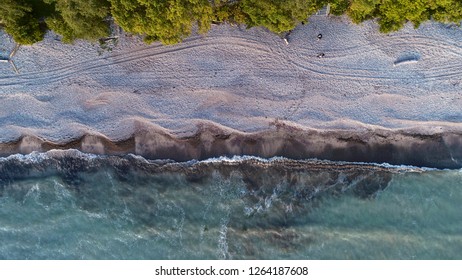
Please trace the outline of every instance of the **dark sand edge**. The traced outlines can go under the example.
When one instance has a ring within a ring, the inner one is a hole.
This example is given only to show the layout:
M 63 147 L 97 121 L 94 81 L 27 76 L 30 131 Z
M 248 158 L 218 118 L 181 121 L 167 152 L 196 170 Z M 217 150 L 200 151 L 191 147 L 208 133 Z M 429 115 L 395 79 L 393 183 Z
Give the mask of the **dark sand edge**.
M 110 155 L 125 155 L 130 153 L 142 156 L 148 159 L 171 159 L 176 161 L 201 160 L 220 156 L 251 155 L 266 158 L 277 156 L 281 156 L 293 159 L 304 159 L 315 158 L 325 160 L 355 162 L 386 163 L 397 165 L 410 165 L 422 167 L 445 168 L 462 168 L 462 132 L 445 132 L 429 134 L 423 134 L 415 132 L 386 130 L 346 130 L 330 131 L 304 130 L 294 127 L 283 125 L 271 130 L 252 133 L 243 133 L 212 125 L 199 126 L 198 131 L 192 136 L 180 138 L 161 129 L 147 128 L 141 128 L 129 138 L 121 141 L 114 142 L 104 136 L 89 134 L 65 143 L 55 143 L 30 135 L 25 135 L 14 141 L 6 143 L 0 143 L 0 156 L 7 156 L 13 154 L 27 154 L 34 151 L 43 152 L 55 149 L 75 149 L 87 153 Z

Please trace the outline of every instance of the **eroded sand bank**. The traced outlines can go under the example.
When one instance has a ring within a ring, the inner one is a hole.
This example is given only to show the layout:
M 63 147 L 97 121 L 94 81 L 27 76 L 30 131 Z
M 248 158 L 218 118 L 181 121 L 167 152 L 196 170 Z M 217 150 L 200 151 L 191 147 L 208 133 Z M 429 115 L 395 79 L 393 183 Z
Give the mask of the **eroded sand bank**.
M 462 133 L 452 132 L 429 134 L 421 134 L 408 131 L 392 131 L 385 130 L 363 131 L 327 131 L 303 130 L 293 127 L 281 126 L 274 130 L 245 134 L 208 125 L 201 127 L 195 135 L 179 138 L 170 133 L 152 128 L 140 129 L 137 133 L 126 139 L 118 141 L 112 141 L 104 136 L 86 135 L 72 141 L 60 143 L 52 142 L 32 136 L 24 136 L 15 141 L 0 144 L 1 155 L 5 156 L 17 153 L 27 154 L 33 151 L 43 152 L 55 149 L 76 149 L 88 153 L 114 155 L 137 154 L 149 159 L 172 159 L 178 161 L 186 161 L 194 159 L 201 160 L 214 157 L 240 155 L 253 155 L 267 158 L 277 156 L 281 156 L 293 159 L 304 159 L 313 158 L 337 161 L 388 163 L 398 165 L 408 165 L 441 168 L 461 168 L 462 150 Z
M 177 160 L 201 159 L 215 156 L 248 154 L 266 157 L 278 155 L 293 158 L 313 158 L 352 161 L 384 162 L 439 167 L 462 167 L 462 84 L 462 31 L 459 27 L 427 22 L 415 31 L 411 26 L 389 35 L 379 34 L 374 23 L 354 25 L 345 18 L 313 16 L 308 24 L 297 27 L 289 36 L 289 46 L 277 36 L 259 28 L 247 29 L 224 25 L 214 26 L 207 36 L 193 36 L 176 46 L 145 45 L 137 38 L 122 34 L 113 50 L 101 52 L 99 45 L 82 42 L 64 46 L 50 33 L 42 43 L 20 48 L 13 60 L 21 74 L 15 74 L 8 63 L 0 63 L 0 151 L 2 155 L 63 148 L 76 148 L 86 152 L 110 154 L 136 153 L 149 158 L 169 158 Z M 3 34 L 0 49 L 2 54 L 13 48 L 13 43 Z M 319 33 L 323 33 L 322 40 L 316 38 Z

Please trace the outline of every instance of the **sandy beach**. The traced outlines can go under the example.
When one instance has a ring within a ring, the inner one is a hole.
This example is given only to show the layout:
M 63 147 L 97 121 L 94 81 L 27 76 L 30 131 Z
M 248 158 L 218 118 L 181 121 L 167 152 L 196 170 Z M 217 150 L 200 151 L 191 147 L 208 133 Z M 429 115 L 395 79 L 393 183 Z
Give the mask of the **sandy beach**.
M 172 159 L 180 161 L 230 155 L 283 156 L 295 159 L 315 158 L 348 161 L 379 162 L 435 167 L 462 168 L 462 30 L 458 26 L 427 22 L 416 30 L 410 25 L 393 34 L 380 34 L 373 21 L 354 26 L 346 17 L 312 16 L 307 24 L 298 26 L 289 36 L 287 45 L 280 37 L 261 28 L 248 29 L 226 25 L 214 26 L 206 36 L 193 36 L 175 46 L 145 45 L 139 37 L 122 34 L 110 51 L 104 50 L 97 44 L 79 41 L 72 45 L 64 45 L 51 33 L 41 42 L 31 46 L 21 46 L 13 59 L 19 74 L 7 63 L 0 63 L 0 155 L 71 148 L 98 154 L 121 154 L 132 153 L 153 159 Z M 5 57 L 15 45 L 4 33 L 0 35 L 0 53 Z

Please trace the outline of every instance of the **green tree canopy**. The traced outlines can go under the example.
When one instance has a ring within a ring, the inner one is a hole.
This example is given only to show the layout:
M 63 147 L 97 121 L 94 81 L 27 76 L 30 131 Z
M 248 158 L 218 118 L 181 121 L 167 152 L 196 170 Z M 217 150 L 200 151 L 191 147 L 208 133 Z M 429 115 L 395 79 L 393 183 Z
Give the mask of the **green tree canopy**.
M 327 2 L 330 4 L 330 13 L 337 16 L 341 16 L 342 15 L 346 12 L 350 5 L 350 1 L 348 0 L 331 0 Z M 327 3 L 323 3 L 326 4 L 328 4 Z
M 346 12 L 355 24 L 370 19 L 376 19 L 382 32 L 395 31 L 403 27 L 406 22 L 412 22 L 416 28 L 424 21 L 432 19 L 446 23 L 453 22 L 459 25 L 462 20 L 462 0 L 2 0 L 0 7 L 0 25 L 20 44 L 31 44 L 41 40 L 46 30 L 50 29 L 63 36 L 63 42 L 71 42 L 78 38 L 93 41 L 109 35 L 109 24 L 111 17 L 127 32 L 144 35 L 147 42 L 160 41 L 165 44 L 175 44 L 190 35 L 194 27 L 198 26 L 199 32 L 204 33 L 208 31 L 212 22 L 244 23 L 249 27 L 262 26 L 276 33 L 292 30 L 299 22 L 304 21 L 312 14 L 329 3 L 331 14 L 341 15 Z
M 37 5 L 34 5 L 34 0 L 2 0 L 0 7 L 0 20 L 4 26 L 5 31 L 12 36 L 15 41 L 21 44 L 32 44 L 42 40 L 45 33 L 45 29 L 41 28 L 39 18 L 43 15 L 41 15 Z
M 434 0 L 429 2 L 429 6 L 432 12 L 433 19 L 442 22 L 447 23 L 451 22 L 460 23 L 462 20 L 462 0 Z
M 267 28 L 272 32 L 279 33 L 291 30 L 300 22 L 306 20 L 307 17 L 320 9 L 324 5 L 324 1 L 302 0 L 241 0 L 240 3 L 243 12 L 248 15 L 248 22 L 245 22 L 250 26 L 263 26 Z
M 243 24 L 249 21 L 248 15 L 243 12 L 241 6 L 238 1 L 230 0 L 215 0 L 213 6 L 214 21 L 219 22 L 227 22 L 232 23 Z
M 380 31 L 387 32 L 396 31 L 403 27 L 406 22 L 412 22 L 416 28 L 423 22 L 432 19 L 442 22 L 452 22 L 459 23 L 462 19 L 462 1 L 458 0 L 352 0 L 348 10 L 348 14 L 354 22 L 358 23 L 370 19 L 377 18 L 380 27 Z
M 197 23 L 199 28 L 199 32 L 204 33 L 209 30 L 213 19 L 213 12 L 212 7 L 208 0 L 165 0 L 161 1 L 147 0 L 111 0 L 112 8 L 112 14 L 116 22 L 126 31 L 145 35 L 145 41 L 150 42 L 159 40 L 165 44 L 172 44 L 177 43 L 191 34 L 193 26 Z
M 77 39 L 82 39 L 94 41 L 100 38 L 108 36 L 110 32 L 109 25 L 107 19 L 110 15 L 110 3 L 106 0 L 44 0 L 47 2 L 54 5 L 56 12 L 46 20 L 48 28 L 63 36 L 63 42 L 71 42 Z
M 402 0 L 398 1 L 384 0 L 378 7 L 378 13 L 380 29 L 383 32 L 387 32 L 396 31 L 402 28 L 406 22 L 411 21 L 416 28 L 424 21 L 431 19 L 431 12 L 428 5 L 427 0 Z
M 377 8 L 381 0 L 355 0 L 353 1 L 352 1 L 348 10 L 348 14 L 352 20 L 353 22 L 358 23 L 373 18 L 377 13 Z

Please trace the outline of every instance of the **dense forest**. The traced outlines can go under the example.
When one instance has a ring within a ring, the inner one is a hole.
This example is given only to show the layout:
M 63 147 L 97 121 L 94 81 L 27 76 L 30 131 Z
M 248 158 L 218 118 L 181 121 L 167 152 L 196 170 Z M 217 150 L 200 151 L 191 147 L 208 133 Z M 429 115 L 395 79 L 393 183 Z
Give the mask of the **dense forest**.
M 249 27 L 262 26 L 276 33 L 287 32 L 329 3 L 331 14 L 338 15 L 346 14 L 356 23 L 372 19 L 377 20 L 381 32 L 390 32 L 398 30 L 407 22 L 412 22 L 416 28 L 424 21 L 431 20 L 447 23 L 451 22 L 460 24 L 462 17 L 462 0 L 457 0 L 2 0 L 0 6 L 0 26 L 20 44 L 32 44 L 41 40 L 48 29 L 62 36 L 63 42 L 72 42 L 76 39 L 95 41 L 110 35 L 110 26 L 113 21 L 127 32 L 143 35 L 146 42 L 160 41 L 165 44 L 175 44 L 191 34 L 192 30 L 196 25 L 200 33 L 206 33 L 210 28 L 212 23 L 224 23 L 244 24 Z

